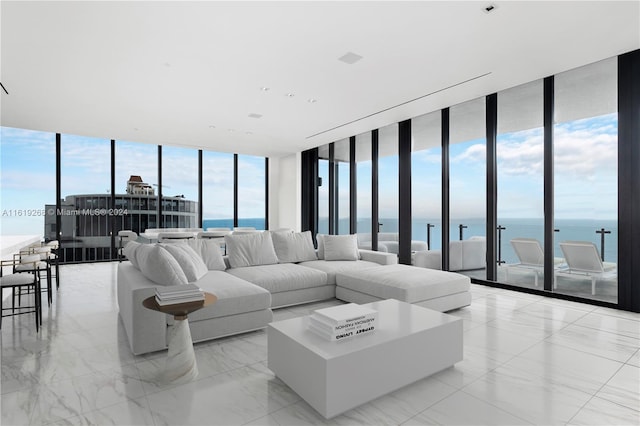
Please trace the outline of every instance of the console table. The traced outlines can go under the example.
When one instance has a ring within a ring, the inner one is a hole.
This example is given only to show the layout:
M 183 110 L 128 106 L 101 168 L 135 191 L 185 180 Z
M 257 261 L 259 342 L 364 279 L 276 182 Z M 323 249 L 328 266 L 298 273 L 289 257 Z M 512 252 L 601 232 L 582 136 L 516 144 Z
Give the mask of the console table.
M 217 297 L 210 293 L 204 292 L 205 299 L 202 301 L 172 304 L 159 306 L 154 296 L 148 298 L 143 301 L 143 306 L 149 309 L 157 311 L 165 314 L 173 315 L 174 319 L 174 324 L 170 325 L 168 329 L 168 355 L 165 363 L 165 367 L 161 379 L 162 382 L 181 383 L 191 381 L 198 375 L 197 365 L 190 331 L 188 321 L 188 314 L 215 303 Z

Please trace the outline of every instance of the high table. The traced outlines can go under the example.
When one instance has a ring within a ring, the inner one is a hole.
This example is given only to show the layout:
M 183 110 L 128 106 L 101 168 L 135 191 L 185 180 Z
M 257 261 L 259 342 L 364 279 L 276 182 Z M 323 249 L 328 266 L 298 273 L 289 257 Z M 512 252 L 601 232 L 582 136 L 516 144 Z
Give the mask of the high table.
M 190 381 L 197 377 L 198 372 L 192 340 L 188 322 L 188 314 L 215 303 L 217 297 L 210 293 L 204 292 L 205 299 L 202 301 L 164 305 L 159 305 L 153 295 L 143 301 L 143 306 L 149 309 L 174 316 L 174 323 L 168 327 L 168 353 L 161 381 L 175 383 L 182 383 Z

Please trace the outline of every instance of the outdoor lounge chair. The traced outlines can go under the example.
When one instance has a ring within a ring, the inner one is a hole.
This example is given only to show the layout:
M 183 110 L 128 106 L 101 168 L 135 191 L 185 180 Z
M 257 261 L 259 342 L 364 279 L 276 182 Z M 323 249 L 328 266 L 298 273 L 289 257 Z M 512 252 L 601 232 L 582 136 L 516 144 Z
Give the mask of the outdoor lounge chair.
M 517 264 L 506 265 L 506 280 L 508 281 L 508 277 L 509 269 L 513 267 L 528 269 L 534 272 L 534 284 L 537 288 L 539 284 L 539 277 L 544 271 L 544 252 L 538 240 L 531 238 L 513 238 L 510 242 L 519 260 Z M 554 258 L 554 266 L 555 268 L 564 263 L 564 259 L 560 258 Z
M 558 275 L 580 275 L 590 277 L 592 285 L 592 295 L 595 295 L 595 284 L 598 279 L 608 279 L 616 277 L 617 273 L 615 264 L 611 263 L 603 263 L 597 248 L 592 242 L 580 241 L 566 241 L 560 243 L 560 247 L 565 257 L 567 266 L 555 272 Z M 557 285 L 554 281 L 554 289 Z

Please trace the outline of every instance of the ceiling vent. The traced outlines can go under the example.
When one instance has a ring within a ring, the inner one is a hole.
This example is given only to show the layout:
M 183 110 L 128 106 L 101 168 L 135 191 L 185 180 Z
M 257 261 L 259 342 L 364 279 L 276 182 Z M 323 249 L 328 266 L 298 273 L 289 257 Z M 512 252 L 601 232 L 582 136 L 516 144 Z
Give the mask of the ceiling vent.
M 250 113 L 248 116 L 248 117 L 258 119 L 262 117 L 262 114 L 254 113 Z
M 339 60 L 350 65 L 355 63 L 363 59 L 363 56 L 357 54 L 352 52 L 349 52 L 337 59 Z

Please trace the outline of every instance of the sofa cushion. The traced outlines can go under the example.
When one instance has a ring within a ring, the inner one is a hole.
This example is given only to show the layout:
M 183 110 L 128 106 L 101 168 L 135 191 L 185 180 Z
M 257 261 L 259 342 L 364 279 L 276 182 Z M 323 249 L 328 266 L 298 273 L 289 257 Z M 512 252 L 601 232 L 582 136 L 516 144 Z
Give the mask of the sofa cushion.
M 231 274 L 257 285 L 273 293 L 327 285 L 327 274 L 322 271 L 313 269 L 290 263 L 283 264 L 267 265 L 228 269 L 227 273 Z
M 212 239 L 207 239 L 195 238 L 187 241 L 187 244 L 191 247 L 198 253 L 199 253 L 208 270 L 211 271 L 216 270 L 223 271 L 227 268 L 218 242 Z
M 256 232 L 247 234 L 229 235 L 224 236 L 230 266 L 233 268 L 264 265 L 277 264 L 278 259 L 274 249 L 270 232 Z
M 161 246 L 156 244 L 152 245 L 146 244 L 141 244 L 135 251 L 135 257 L 140 270 L 145 277 L 154 282 L 161 285 L 174 285 L 187 284 L 188 280 L 177 260 L 165 249 Z
M 189 321 L 192 322 L 202 319 L 221 317 L 266 309 L 269 309 L 271 305 L 271 296 L 268 291 L 258 286 L 222 271 L 208 271 L 196 284 L 204 291 L 216 295 L 217 300 L 213 305 L 189 314 Z
M 132 265 L 138 269 L 139 269 L 139 264 L 138 266 L 137 260 L 135 256 L 135 252 L 137 249 L 141 244 L 137 242 L 133 241 L 131 241 L 125 245 L 123 249 L 123 253 L 131 263 Z
M 323 237 L 324 253 L 324 259 L 328 261 L 344 260 L 349 261 L 349 260 L 354 261 L 359 259 L 359 255 L 356 235 L 326 235 Z
M 198 280 L 208 272 L 208 270 L 199 253 L 198 253 L 191 247 L 184 242 L 178 242 L 180 243 L 162 244 L 163 249 L 164 248 L 175 258 L 185 274 L 189 282 L 194 282 Z
M 310 231 L 296 233 L 292 232 L 273 232 L 272 235 L 273 244 L 279 263 L 295 263 L 304 261 L 315 260 L 317 259 Z
M 298 265 L 324 271 L 327 275 L 327 284 L 336 285 L 336 275 L 338 272 L 342 272 L 382 266 L 380 264 L 373 262 L 361 260 L 356 262 L 352 261 L 334 261 L 312 260 L 314 261 L 301 262 Z
M 395 299 L 411 303 L 419 302 L 462 292 L 468 291 L 470 287 L 470 278 L 461 274 L 428 269 L 400 264 L 396 265 L 387 265 L 376 268 L 337 273 L 336 281 L 338 286 L 362 293 L 367 294 L 383 299 Z

